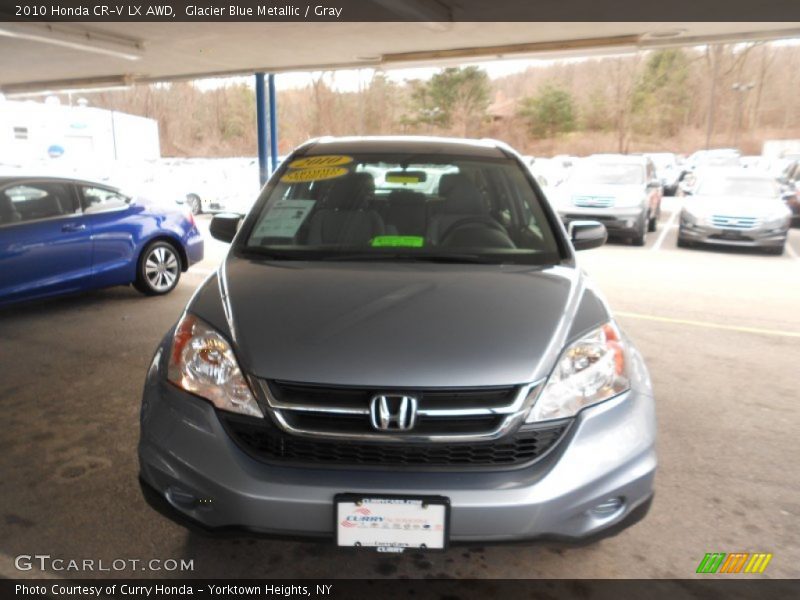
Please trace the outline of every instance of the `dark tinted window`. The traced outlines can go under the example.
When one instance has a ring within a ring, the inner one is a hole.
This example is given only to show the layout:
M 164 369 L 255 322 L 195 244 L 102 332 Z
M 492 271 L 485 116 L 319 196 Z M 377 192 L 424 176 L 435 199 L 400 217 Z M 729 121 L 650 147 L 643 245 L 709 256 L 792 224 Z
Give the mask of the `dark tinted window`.
M 74 197 L 69 185 L 63 183 L 41 182 L 26 183 L 22 184 L 15 184 L 5 187 L 0 195 L 0 224 L 32 221 L 72 214 L 76 212 Z

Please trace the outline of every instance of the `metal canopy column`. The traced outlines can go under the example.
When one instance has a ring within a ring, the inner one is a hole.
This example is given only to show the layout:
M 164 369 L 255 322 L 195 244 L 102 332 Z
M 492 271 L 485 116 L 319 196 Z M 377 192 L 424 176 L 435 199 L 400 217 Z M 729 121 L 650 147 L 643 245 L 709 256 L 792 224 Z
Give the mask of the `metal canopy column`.
M 260 185 L 264 185 L 269 176 L 269 168 L 267 160 L 267 135 L 265 85 L 264 73 L 256 73 L 255 78 L 257 133 L 257 142 L 259 169 L 259 177 Z
M 260 184 L 264 185 L 270 175 L 277 167 L 278 160 L 277 155 L 278 150 L 277 137 L 277 113 L 275 79 L 275 74 L 268 74 L 268 99 L 265 90 L 265 73 L 256 73 L 256 107 L 258 146 L 259 172 Z M 267 125 L 267 104 L 269 108 L 269 122 Z M 268 138 L 269 140 L 269 153 L 268 150 Z
M 270 138 L 270 149 L 271 167 L 270 172 L 274 172 L 278 164 L 277 122 L 277 101 L 275 83 L 275 74 L 269 74 L 268 79 L 269 101 L 269 110 L 270 126 L 269 130 Z

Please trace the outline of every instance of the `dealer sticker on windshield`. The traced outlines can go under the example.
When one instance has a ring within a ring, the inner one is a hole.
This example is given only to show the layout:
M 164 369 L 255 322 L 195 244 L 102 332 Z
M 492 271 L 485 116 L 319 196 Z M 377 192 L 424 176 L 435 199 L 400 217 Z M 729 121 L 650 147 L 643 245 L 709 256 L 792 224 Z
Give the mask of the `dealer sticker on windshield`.
M 269 210 L 257 225 L 253 235 L 259 237 L 293 238 L 315 204 L 315 200 L 299 199 L 281 199 Z
M 351 163 L 354 158 L 344 155 L 319 155 L 301 158 L 292 161 L 288 166 L 292 169 L 325 168 L 336 167 Z
M 421 248 L 424 244 L 424 238 L 420 236 L 408 236 L 386 235 L 372 237 L 371 244 L 372 247 L 400 247 Z
M 393 496 L 367 497 L 351 494 L 342 494 L 335 497 L 336 534 L 338 546 L 374 548 L 386 552 L 401 552 L 408 548 L 432 550 L 443 550 L 447 547 L 449 510 L 449 499 L 440 496 L 412 497 Z
M 314 167 L 290 171 L 281 177 L 281 181 L 285 183 L 300 183 L 338 178 L 348 174 L 348 169 L 343 167 Z

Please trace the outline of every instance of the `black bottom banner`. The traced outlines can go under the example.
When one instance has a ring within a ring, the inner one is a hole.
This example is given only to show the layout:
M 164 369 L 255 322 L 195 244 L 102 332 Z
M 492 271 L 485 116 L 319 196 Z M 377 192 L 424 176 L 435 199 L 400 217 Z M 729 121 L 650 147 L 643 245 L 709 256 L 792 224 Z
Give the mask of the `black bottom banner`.
M 478 598 L 491 599 L 528 599 L 551 600 L 570 598 L 598 600 L 639 599 L 655 600 L 710 599 L 756 599 L 763 600 L 800 598 L 800 580 L 714 579 L 684 580 L 445 580 L 441 579 L 415 580 L 408 579 L 354 580 L 127 580 L 76 579 L 0 580 L 0 599 L 17 598 L 63 600 L 78 600 L 92 598 L 107 600 L 162 600 L 194 598 L 213 600 L 224 599 L 290 598 L 339 599 L 422 599 L 453 600 Z

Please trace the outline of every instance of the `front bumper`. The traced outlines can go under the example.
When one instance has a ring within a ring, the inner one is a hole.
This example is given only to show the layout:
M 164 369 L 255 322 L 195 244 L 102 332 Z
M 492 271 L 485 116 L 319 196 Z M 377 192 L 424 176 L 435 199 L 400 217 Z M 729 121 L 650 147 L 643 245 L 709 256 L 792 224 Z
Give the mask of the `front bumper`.
M 580 413 L 566 438 L 544 459 L 526 468 L 490 472 L 452 471 L 423 472 L 355 469 L 351 470 L 266 465 L 246 455 L 226 434 L 213 406 L 162 381 L 162 350 L 152 364 L 144 392 L 139 450 L 140 475 L 151 504 L 170 507 L 173 519 L 213 530 L 237 529 L 277 536 L 333 537 L 333 496 L 339 493 L 442 495 L 451 498 L 451 541 L 507 542 L 535 538 L 584 539 L 614 531 L 641 518 L 652 496 L 656 464 L 654 403 L 644 368 L 638 369 L 642 381 L 630 391 Z M 592 510 L 610 498 L 622 498 L 624 505 L 610 514 Z
M 629 235 L 638 234 L 642 228 L 642 222 L 646 217 L 645 212 L 639 207 L 627 209 L 606 209 L 575 207 L 571 207 L 559 212 L 563 222 L 567 225 L 570 221 L 581 220 L 595 220 L 604 224 L 610 235 Z
M 788 230 L 784 228 L 771 229 L 759 228 L 743 230 L 723 229 L 700 224 L 693 224 L 682 220 L 679 230 L 679 239 L 685 242 L 736 247 L 763 248 L 776 248 L 783 247 L 787 237 Z
M 204 240 L 201 234 L 195 230 L 186 240 L 184 245 L 188 264 L 187 267 L 202 261 L 204 257 Z

